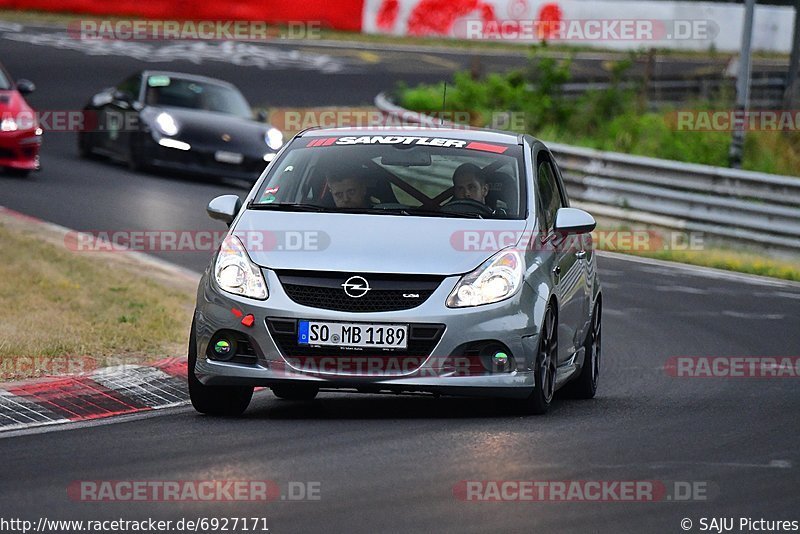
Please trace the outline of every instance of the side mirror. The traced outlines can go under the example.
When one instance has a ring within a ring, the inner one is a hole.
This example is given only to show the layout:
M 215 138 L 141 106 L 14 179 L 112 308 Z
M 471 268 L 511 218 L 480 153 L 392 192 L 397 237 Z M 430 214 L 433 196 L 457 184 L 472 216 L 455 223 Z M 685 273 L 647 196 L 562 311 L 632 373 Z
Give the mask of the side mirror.
M 131 94 L 125 91 L 115 90 L 113 93 L 112 97 L 115 102 L 124 103 L 129 105 L 133 102 L 133 98 Z
M 35 91 L 35 84 L 29 80 L 25 79 L 19 79 L 16 83 L 16 87 L 18 92 L 23 95 L 29 94 Z
M 261 122 L 267 122 L 268 117 L 268 113 L 264 110 L 259 110 L 257 113 L 257 119 Z
M 596 221 L 590 214 L 583 210 L 575 208 L 561 208 L 557 211 L 554 229 L 557 233 L 568 234 L 583 234 L 588 233 L 594 230 L 596 226 Z
M 236 195 L 223 195 L 215 198 L 210 201 L 206 209 L 208 215 L 213 219 L 223 221 L 229 226 L 242 206 L 241 199 Z

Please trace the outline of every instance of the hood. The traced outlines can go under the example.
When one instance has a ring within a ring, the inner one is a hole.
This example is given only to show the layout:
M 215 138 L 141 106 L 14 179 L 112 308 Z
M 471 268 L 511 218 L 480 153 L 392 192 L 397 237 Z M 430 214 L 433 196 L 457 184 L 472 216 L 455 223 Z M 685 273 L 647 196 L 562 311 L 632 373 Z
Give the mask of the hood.
M 5 113 L 33 112 L 32 110 L 28 105 L 24 98 L 15 90 L 0 90 L 0 114 Z
M 277 270 L 304 270 L 372 273 L 458 275 L 471 271 L 499 250 L 516 244 L 524 234 L 526 220 L 493 220 L 334 213 L 267 212 L 247 209 L 236 225 L 234 232 L 245 244 L 252 260 L 260 266 Z
M 265 132 L 272 126 L 268 124 L 225 114 L 182 108 L 150 108 L 150 113 L 153 118 L 163 111 L 168 113 L 174 117 L 179 127 L 179 131 L 175 138 L 194 144 L 219 143 L 220 145 L 227 144 L 240 150 L 247 148 L 260 152 L 264 152 L 269 150 L 264 139 Z M 230 138 L 227 142 L 222 140 L 224 133 Z

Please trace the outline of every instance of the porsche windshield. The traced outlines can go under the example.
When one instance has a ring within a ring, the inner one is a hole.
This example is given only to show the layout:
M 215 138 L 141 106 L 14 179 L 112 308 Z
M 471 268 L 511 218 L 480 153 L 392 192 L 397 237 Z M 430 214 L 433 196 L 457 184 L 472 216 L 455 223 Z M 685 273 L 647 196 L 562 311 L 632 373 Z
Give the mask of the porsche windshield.
M 408 135 L 371 135 L 332 138 L 316 137 L 299 138 L 271 168 L 251 207 L 258 209 L 288 209 L 305 211 L 360 212 L 393 215 L 407 215 L 519 219 L 526 215 L 523 149 L 518 145 L 476 142 L 466 140 Z
M 226 85 L 172 77 L 165 75 L 152 75 L 148 78 L 145 99 L 147 105 L 196 109 L 238 116 L 244 118 L 252 118 L 252 112 L 246 100 L 239 91 Z

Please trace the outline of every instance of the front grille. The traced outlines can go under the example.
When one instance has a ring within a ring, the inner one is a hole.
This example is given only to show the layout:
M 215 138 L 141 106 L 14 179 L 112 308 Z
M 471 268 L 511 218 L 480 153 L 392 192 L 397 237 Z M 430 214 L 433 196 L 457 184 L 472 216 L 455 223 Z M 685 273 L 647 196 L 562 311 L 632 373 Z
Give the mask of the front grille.
M 364 369 L 369 368 L 377 374 L 387 375 L 407 373 L 417 369 L 428 357 L 443 335 L 445 328 L 444 324 L 410 324 L 407 349 L 367 349 L 321 346 L 299 345 L 298 340 L 297 320 L 289 319 L 268 318 L 266 322 L 270 333 L 283 357 L 293 365 L 312 372 L 316 370 L 331 370 L 330 360 L 346 360 L 350 364 L 349 373 L 347 368 L 337 368 L 341 374 L 358 374 L 356 367 L 361 359 Z M 376 360 L 380 362 L 373 366 Z
M 158 152 L 156 152 L 156 159 L 181 164 L 190 167 L 201 167 L 205 170 L 210 171 L 218 171 L 222 174 L 228 172 L 237 173 L 241 172 L 246 173 L 250 173 L 257 177 L 263 170 L 267 164 L 262 158 L 254 158 L 245 156 L 241 164 L 231 164 L 217 161 L 214 156 L 214 152 L 208 152 L 194 149 L 187 151 L 182 151 L 166 148 L 158 147 Z
M 358 298 L 353 298 L 345 292 L 343 285 L 353 274 L 347 273 L 313 272 L 308 271 L 281 271 L 277 273 L 284 290 L 291 300 L 299 304 L 311 307 L 339 311 L 364 313 L 405 310 L 414 308 L 425 302 L 441 283 L 444 277 L 427 275 L 401 275 L 371 274 L 363 275 L 370 285 L 370 291 Z

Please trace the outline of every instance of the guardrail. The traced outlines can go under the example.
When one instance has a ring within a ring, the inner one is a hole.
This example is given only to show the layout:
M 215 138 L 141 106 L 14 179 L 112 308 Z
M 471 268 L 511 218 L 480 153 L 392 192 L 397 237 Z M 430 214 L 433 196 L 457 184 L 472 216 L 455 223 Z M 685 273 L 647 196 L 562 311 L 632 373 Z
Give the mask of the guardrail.
M 700 232 L 736 244 L 746 243 L 776 252 L 800 254 L 800 177 L 776 175 L 609 152 L 555 143 L 547 143 L 559 164 L 571 198 L 583 203 L 598 215 L 625 221 L 645 223 L 682 231 Z M 383 113 L 403 122 L 432 126 L 441 125 L 437 119 L 396 106 L 383 93 L 375 98 L 375 104 Z
M 720 75 L 714 76 L 707 76 L 679 79 L 654 79 L 649 81 L 645 87 L 648 106 L 653 109 L 668 107 L 679 108 L 684 106 L 693 99 L 704 101 L 712 100 L 718 95 L 726 91 L 730 94 L 735 94 L 735 79 Z M 766 72 L 755 75 L 751 79 L 749 100 L 751 109 L 776 109 L 781 107 L 787 78 Z M 609 89 L 613 83 L 607 82 L 570 82 L 562 85 L 560 89 L 566 97 L 577 98 L 588 91 Z M 619 88 L 640 90 L 640 82 L 627 81 L 619 83 Z

